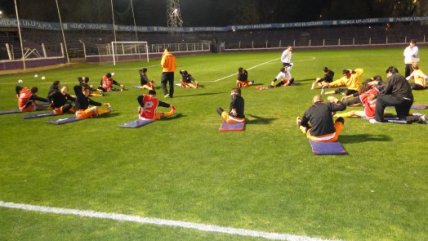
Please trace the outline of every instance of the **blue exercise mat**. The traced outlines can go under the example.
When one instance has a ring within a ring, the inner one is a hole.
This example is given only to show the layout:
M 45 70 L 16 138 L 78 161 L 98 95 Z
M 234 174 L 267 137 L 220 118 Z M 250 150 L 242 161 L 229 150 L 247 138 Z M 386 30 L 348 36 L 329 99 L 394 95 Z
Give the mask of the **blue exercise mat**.
M 52 112 L 46 112 L 44 113 L 32 113 L 24 115 L 23 114 L 23 119 L 27 119 L 40 118 L 45 117 L 52 116 L 56 115 Z
M 124 123 L 118 126 L 125 128 L 137 128 L 143 126 L 144 126 L 153 122 L 154 122 L 154 120 L 144 119 L 145 120 L 139 119 Z
M 15 110 L 0 110 L 0 115 L 8 114 L 19 113 L 21 112 L 17 109 L 13 109 Z
M 75 116 L 73 114 L 73 116 L 65 118 L 64 118 L 53 120 L 48 121 L 47 123 L 56 125 L 60 125 L 74 122 L 82 120 L 86 120 L 84 119 L 79 119 Z
M 235 123 L 230 123 L 222 122 L 221 127 L 220 125 L 219 131 L 225 132 L 232 131 L 243 131 L 245 128 L 245 122 Z
M 423 104 L 413 104 L 411 107 L 411 109 L 422 110 L 428 109 L 428 106 Z
M 318 155 L 343 155 L 348 154 L 340 142 L 316 142 L 309 140 L 312 150 L 313 154 Z

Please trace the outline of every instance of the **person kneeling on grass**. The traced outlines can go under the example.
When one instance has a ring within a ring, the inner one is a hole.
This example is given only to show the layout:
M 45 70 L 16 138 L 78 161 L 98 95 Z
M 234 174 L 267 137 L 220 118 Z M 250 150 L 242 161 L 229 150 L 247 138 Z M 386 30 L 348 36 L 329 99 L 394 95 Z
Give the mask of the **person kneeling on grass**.
M 294 82 L 294 78 L 291 75 L 290 71 L 291 67 L 290 65 L 286 65 L 285 67 L 281 67 L 280 71 L 273 81 L 272 79 L 271 85 L 269 87 L 273 88 L 274 87 L 289 86 Z M 278 80 L 279 81 L 276 85 L 275 82 Z
M 122 91 L 125 89 L 124 85 L 119 83 L 115 80 L 112 78 L 112 74 L 110 73 L 105 74 L 100 81 L 100 87 L 97 88 L 103 91 L 103 92 L 118 91 Z M 118 89 L 113 87 L 113 85 L 119 86 L 120 88 Z
M 344 126 L 344 119 L 340 117 L 333 121 L 332 114 L 337 111 L 341 111 L 346 109 L 346 105 L 339 101 L 331 103 L 332 102 L 325 103 L 320 95 L 314 95 L 312 102 L 312 106 L 304 113 L 303 118 L 297 117 L 297 124 L 300 129 L 307 137 L 309 139 L 316 142 L 333 142 L 337 141 L 340 134 Z
M 154 90 L 155 88 L 154 81 L 150 80 L 147 74 L 148 69 L 147 68 L 143 68 L 139 70 L 140 80 L 140 88 L 143 89 Z
M 18 104 L 18 108 L 20 112 L 32 112 L 38 110 L 44 110 L 48 108 L 48 100 L 44 98 L 40 97 L 37 96 L 38 89 L 37 87 L 33 87 L 30 89 L 26 88 L 28 87 L 16 86 L 15 90 L 17 95 Z M 42 103 L 45 102 L 45 104 Z
M 236 85 L 237 88 L 240 88 L 249 86 L 254 84 L 254 81 L 249 81 L 248 78 L 248 74 L 247 70 L 242 67 L 239 67 L 238 70 Z
M 159 100 L 156 96 L 156 94 L 155 90 L 149 90 L 148 94 L 146 94 L 138 96 L 137 100 L 139 104 L 139 119 L 145 119 L 156 120 L 169 117 L 175 114 L 176 112 L 176 108 L 172 105 Z M 163 112 L 163 113 L 156 112 L 158 106 L 164 107 L 166 108 L 170 108 L 171 109 L 167 112 Z
M 68 94 L 67 86 L 63 86 L 60 90 L 60 82 L 61 81 L 57 80 L 52 84 L 48 93 L 48 99 L 50 103 L 51 108 L 53 109 L 53 113 L 56 115 L 60 115 L 69 112 L 69 113 L 73 113 L 75 112 L 74 108 L 70 102 L 75 102 L 75 98 Z
M 244 107 L 244 100 L 241 95 L 241 89 L 239 88 L 233 88 L 230 93 L 231 99 L 230 107 L 229 108 L 229 112 L 226 112 L 225 110 L 220 107 L 217 110 L 217 112 L 222 118 L 226 123 L 236 123 L 245 122 Z
M 189 74 L 187 70 L 180 70 L 179 73 L 180 73 L 182 78 L 181 79 L 181 87 L 186 88 L 197 88 L 199 87 L 199 83 L 193 78 L 191 74 Z
M 86 84 L 82 83 L 82 84 L 74 87 L 74 89 L 76 97 L 75 107 L 76 111 L 75 114 L 78 119 L 82 119 L 95 117 L 106 114 L 110 113 L 112 111 L 109 103 L 101 103 L 94 101 L 89 98 L 90 91 L 90 87 Z M 92 105 L 91 107 L 89 106 Z

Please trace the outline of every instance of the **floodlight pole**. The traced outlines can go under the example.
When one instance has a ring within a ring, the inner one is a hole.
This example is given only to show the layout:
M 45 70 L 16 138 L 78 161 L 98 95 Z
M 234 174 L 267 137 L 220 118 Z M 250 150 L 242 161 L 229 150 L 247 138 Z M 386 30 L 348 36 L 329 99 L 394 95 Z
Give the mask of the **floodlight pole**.
M 17 4 L 17 0 L 14 0 L 15 9 L 17 22 L 19 38 L 20 39 L 21 55 L 23 56 L 21 56 L 23 64 L 23 69 L 26 70 L 26 65 L 24 53 L 22 37 L 21 30 L 20 20 L 19 17 Z
M 111 0 L 111 4 L 112 16 L 112 25 L 113 29 L 114 41 L 115 42 L 117 41 L 116 34 L 115 24 L 114 11 L 113 0 Z
M 59 7 L 58 0 L 55 0 L 58 13 L 59 20 L 62 34 L 62 36 L 64 44 L 65 51 L 66 55 L 67 63 L 70 63 L 70 60 L 68 52 L 67 44 L 65 35 L 63 26 L 62 19 Z
M 170 27 L 176 28 L 178 27 L 182 27 L 183 23 L 183 21 L 181 17 L 181 12 L 179 0 L 167 0 L 167 26 Z
M 133 4 L 133 0 L 130 0 L 132 14 L 134 23 L 134 29 L 135 33 L 136 41 L 138 41 L 138 37 L 137 26 L 135 16 Z

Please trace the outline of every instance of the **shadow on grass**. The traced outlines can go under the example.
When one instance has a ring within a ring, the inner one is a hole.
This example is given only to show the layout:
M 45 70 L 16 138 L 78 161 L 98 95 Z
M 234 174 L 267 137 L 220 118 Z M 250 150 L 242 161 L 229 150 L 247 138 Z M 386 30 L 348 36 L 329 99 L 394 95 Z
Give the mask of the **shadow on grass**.
M 121 115 L 120 113 L 116 112 L 112 112 L 112 113 L 101 115 L 95 118 L 110 118 L 115 117 Z
M 387 142 L 392 141 L 392 138 L 386 135 L 378 135 L 362 134 L 359 134 L 355 135 L 340 135 L 339 140 L 342 143 L 352 143 L 371 142 Z
M 175 96 L 172 98 L 183 98 L 197 96 L 204 96 L 215 95 L 227 93 L 229 92 L 212 92 L 210 93 L 197 93 L 190 95 Z
M 246 123 L 249 124 L 269 124 L 274 120 L 279 119 L 277 118 L 267 118 L 253 115 L 249 114 L 247 114 L 247 118 L 248 120 Z M 248 117 L 252 117 L 250 118 L 248 118 Z
M 180 113 L 177 114 L 167 118 L 161 119 L 159 120 L 162 121 L 167 121 L 180 118 L 184 117 L 186 116 Z

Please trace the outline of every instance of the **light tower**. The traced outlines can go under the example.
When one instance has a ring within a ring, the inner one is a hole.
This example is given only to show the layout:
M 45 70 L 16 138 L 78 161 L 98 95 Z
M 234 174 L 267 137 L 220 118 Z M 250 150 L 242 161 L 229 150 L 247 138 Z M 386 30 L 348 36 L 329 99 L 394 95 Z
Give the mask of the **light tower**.
M 181 15 L 180 5 L 179 0 L 167 0 L 167 26 L 170 27 L 182 27 L 183 21 Z

